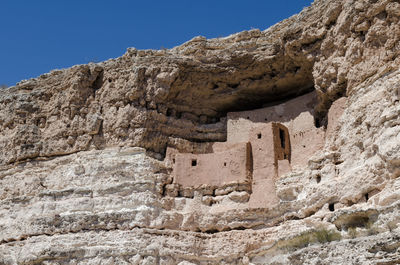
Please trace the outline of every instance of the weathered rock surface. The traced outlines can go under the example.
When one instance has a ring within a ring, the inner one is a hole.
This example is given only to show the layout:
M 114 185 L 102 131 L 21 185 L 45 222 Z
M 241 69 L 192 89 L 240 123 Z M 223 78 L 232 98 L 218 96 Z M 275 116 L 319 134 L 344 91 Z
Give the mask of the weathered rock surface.
M 197 37 L 178 47 L 161 51 L 129 49 L 122 57 L 97 64 L 83 65 L 56 71 L 2 90 L 0 103 L 0 264 L 332 264 L 400 264 L 400 103 L 400 5 L 399 1 L 318 0 L 302 12 L 264 31 L 253 30 L 218 39 L 207 40 L 202 37 Z M 217 194 L 195 191 L 192 196 L 165 196 L 165 187 L 171 184 L 170 168 L 162 160 L 167 145 L 173 145 L 189 151 L 194 144 L 207 148 L 206 142 L 226 140 L 226 115 L 228 111 L 249 110 L 301 95 L 314 89 L 318 92 L 319 100 L 316 110 L 316 124 L 328 126 L 325 148 L 308 159 L 308 166 L 280 177 L 275 184 L 279 201 L 278 207 L 248 209 L 242 202 L 248 200 L 246 192 L 218 190 Z M 348 97 L 336 127 L 329 126 L 328 111 L 332 102 L 344 96 Z

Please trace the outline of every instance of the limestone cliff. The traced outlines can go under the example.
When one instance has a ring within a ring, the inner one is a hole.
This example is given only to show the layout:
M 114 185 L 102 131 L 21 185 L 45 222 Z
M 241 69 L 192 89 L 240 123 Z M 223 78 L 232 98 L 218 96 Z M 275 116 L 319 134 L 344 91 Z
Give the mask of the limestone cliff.
M 264 31 L 254 30 L 242 32 L 223 38 L 208 40 L 199 36 L 178 47 L 161 51 L 128 49 L 122 57 L 97 64 L 82 65 L 55 71 L 2 90 L 0 104 L 0 264 L 400 264 L 400 258 L 400 67 L 400 2 L 396 0 L 316 0 L 312 6 Z M 168 146 L 189 153 L 209 153 L 212 143 L 227 141 L 227 113 L 279 105 L 312 91 L 317 92 L 317 101 L 311 106 L 315 129 L 324 130 L 324 146 L 310 156 L 304 152 L 306 164 L 279 175 L 266 191 L 272 187 L 277 199 L 275 206 L 248 207 L 247 201 L 254 193 L 252 188 L 225 187 L 209 189 L 205 187 L 191 191 L 190 197 L 183 191 L 165 190 L 175 183 L 166 152 Z

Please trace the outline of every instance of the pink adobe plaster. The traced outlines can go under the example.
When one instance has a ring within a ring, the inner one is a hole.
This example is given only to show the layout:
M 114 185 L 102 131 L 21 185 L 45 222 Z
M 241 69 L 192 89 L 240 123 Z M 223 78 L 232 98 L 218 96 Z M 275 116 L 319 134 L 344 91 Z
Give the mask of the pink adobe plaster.
M 321 150 L 325 142 L 325 133 L 324 128 L 316 128 L 314 121 L 314 112 L 313 108 L 316 102 L 316 92 L 311 92 L 278 105 L 263 108 L 250 111 L 236 112 L 228 113 L 227 129 L 228 133 L 227 138 L 227 142 L 240 142 L 249 140 L 249 132 L 261 125 L 271 122 L 280 123 L 288 128 L 288 132 L 290 139 L 291 156 L 290 161 L 291 168 L 301 168 L 306 166 L 308 160 L 316 151 Z
M 222 186 L 232 183 L 251 183 L 252 192 L 249 202 L 249 207 L 272 207 L 279 201 L 275 189 L 275 181 L 278 177 L 291 172 L 293 168 L 306 166 L 309 157 L 322 148 L 325 141 L 325 133 L 324 128 L 316 128 L 314 123 L 313 110 L 316 100 L 316 94 L 313 92 L 284 103 L 277 105 L 249 111 L 227 113 L 227 142 L 217 142 L 212 145 L 211 153 L 180 153 L 177 149 L 167 148 L 166 160 L 173 166 L 174 183 L 186 187 L 198 188 L 204 185 L 215 187 Z
M 251 168 L 250 143 L 241 143 L 232 145 L 227 144 L 224 151 L 217 153 L 202 154 L 178 153 L 175 156 L 175 163 L 173 167 L 174 183 L 180 184 L 184 187 L 199 187 L 202 185 L 217 186 L 221 186 L 235 182 L 242 183 L 249 183 L 251 180 Z
M 317 100 L 315 91 L 288 101 L 284 103 L 276 105 L 253 110 L 238 112 L 229 112 L 227 115 L 227 142 L 241 142 L 248 137 L 250 129 L 269 122 L 279 122 L 289 128 L 290 123 L 298 117 L 302 113 L 308 113 L 312 116 L 314 112 L 313 109 Z

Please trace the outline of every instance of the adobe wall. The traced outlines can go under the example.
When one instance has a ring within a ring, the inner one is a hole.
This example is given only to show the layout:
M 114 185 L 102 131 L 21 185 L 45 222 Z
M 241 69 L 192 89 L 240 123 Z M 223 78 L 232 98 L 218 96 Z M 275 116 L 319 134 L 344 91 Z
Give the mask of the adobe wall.
M 253 128 L 248 132 L 248 139 L 251 143 L 253 159 L 253 179 L 255 180 L 260 179 L 260 174 L 254 174 L 260 170 L 264 170 L 265 176 L 264 178 L 275 175 L 275 156 L 274 147 L 273 134 L 272 123 L 271 123 Z
M 325 139 L 325 133 L 323 128 L 316 128 L 314 123 L 313 110 L 317 99 L 316 92 L 312 92 L 281 104 L 250 111 L 236 112 L 227 113 L 227 142 L 233 143 L 247 141 L 249 140 L 249 132 L 264 124 L 273 123 L 280 123 L 287 127 L 290 141 L 291 151 L 290 164 L 293 168 L 306 166 L 308 160 L 316 151 L 321 150 L 324 145 Z
M 172 161 L 173 169 L 174 183 L 179 185 L 179 190 L 183 191 L 187 188 L 192 188 L 196 189 L 202 186 L 220 187 L 225 186 L 231 183 L 246 183 L 251 191 L 251 195 L 248 202 L 250 207 L 255 208 L 261 207 L 266 208 L 274 207 L 279 200 L 276 195 L 275 186 L 275 179 L 280 174 L 284 174 L 290 171 L 291 146 L 288 128 L 281 124 L 270 122 L 260 124 L 249 131 L 246 137 L 247 143 L 239 143 L 217 142 L 212 145 L 212 153 L 206 154 L 180 153 L 177 149 L 171 148 L 167 148 L 166 160 Z
M 306 166 L 308 159 L 317 151 L 323 148 L 325 141 L 325 132 L 323 128 L 316 128 L 313 115 L 313 108 L 316 102 L 316 93 L 313 92 L 275 106 L 249 111 L 227 113 L 227 142 L 215 142 L 206 150 L 210 153 L 197 154 L 193 152 L 187 152 L 169 147 L 167 150 L 166 159 L 173 168 L 174 184 L 178 184 L 183 189 L 191 187 L 195 189 L 206 186 L 219 187 L 235 183 L 245 183 L 251 186 L 251 195 L 249 201 L 249 207 L 273 207 L 279 200 L 276 195 L 275 186 L 276 178 L 290 172 L 297 167 L 302 167 Z M 329 121 L 331 127 L 339 117 L 341 102 L 333 103 Z
M 294 169 L 306 166 L 309 159 L 315 152 L 322 149 L 325 143 L 325 136 L 330 137 L 336 129 L 338 121 L 343 112 L 346 102 L 346 98 L 341 98 L 333 103 L 328 115 L 328 125 L 327 132 L 322 128 L 316 128 L 313 115 L 313 109 L 317 95 L 313 92 L 275 106 L 249 111 L 227 113 L 227 142 L 215 142 L 200 148 L 186 144 L 182 148 L 172 147 L 167 148 L 166 161 L 173 169 L 173 181 L 172 188 L 176 189 L 173 194 L 182 194 L 193 198 L 193 190 L 209 187 L 205 194 L 219 194 L 218 189 L 237 183 L 246 185 L 245 189 L 249 194 L 248 207 L 255 208 L 273 208 L 279 201 L 276 192 L 275 184 L 276 178 L 290 172 Z M 200 150 L 206 153 L 195 153 Z M 232 185 L 232 190 L 236 189 Z
M 244 142 L 247 138 L 248 132 L 253 128 L 269 122 L 278 122 L 283 124 L 288 127 L 288 124 L 303 112 L 309 112 L 313 115 L 313 107 L 315 106 L 317 98 L 316 92 L 312 92 L 278 105 L 252 110 L 248 111 L 234 112 L 229 112 L 227 115 L 227 142 Z
M 315 153 L 323 148 L 325 143 L 325 131 L 323 127 L 317 129 L 314 124 L 314 119 L 313 115 L 309 112 L 302 112 L 299 116 L 294 119 L 289 123 L 288 128 L 290 136 L 291 148 L 291 164 L 293 168 L 302 168 L 306 166 L 309 159 Z
M 251 148 L 249 143 L 240 143 L 232 145 L 226 144 L 224 149 L 226 150 L 216 153 L 202 154 L 180 153 L 175 153 L 173 158 L 175 162 L 173 166 L 174 183 L 182 185 L 182 187 L 192 187 L 196 188 L 203 185 L 216 186 L 222 186 L 231 183 L 249 183 L 251 180 L 252 163 L 251 158 Z

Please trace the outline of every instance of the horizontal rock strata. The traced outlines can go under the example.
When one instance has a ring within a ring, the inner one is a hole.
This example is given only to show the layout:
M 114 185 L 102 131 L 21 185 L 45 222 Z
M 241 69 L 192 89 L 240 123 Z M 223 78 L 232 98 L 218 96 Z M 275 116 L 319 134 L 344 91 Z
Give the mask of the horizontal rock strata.
M 197 37 L 175 48 L 160 51 L 128 49 L 122 57 L 97 64 L 82 65 L 55 71 L 1 90 L 0 100 L 0 264 L 381 264 L 400 264 L 400 177 L 400 41 L 400 1 L 316 0 L 312 6 L 264 31 L 254 30 L 242 32 L 223 38 L 209 40 Z M 248 110 L 277 104 L 314 90 L 319 94 L 315 108 L 315 124 L 326 132 L 324 148 L 308 158 L 307 165 L 279 177 L 274 184 L 279 202 L 276 207 L 248 208 L 246 203 L 252 191 L 229 186 L 208 190 L 204 188 L 186 193 L 174 190 L 170 164 L 163 161 L 167 145 L 185 152 L 209 153 L 212 142 L 225 141 L 227 137 L 226 112 Z M 342 114 L 333 128 L 328 113 L 331 106 Z

